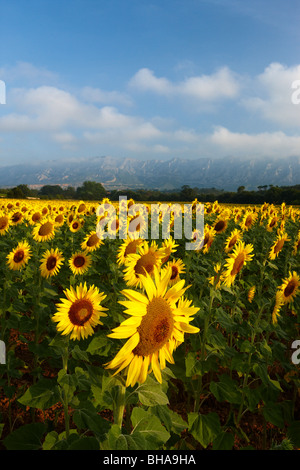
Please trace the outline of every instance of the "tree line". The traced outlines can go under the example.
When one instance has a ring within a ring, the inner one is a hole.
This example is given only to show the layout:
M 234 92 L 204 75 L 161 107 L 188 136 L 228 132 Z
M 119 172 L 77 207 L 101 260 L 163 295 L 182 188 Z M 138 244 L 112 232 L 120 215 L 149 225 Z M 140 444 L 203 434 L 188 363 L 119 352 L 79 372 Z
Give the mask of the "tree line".
M 85 181 L 82 185 L 75 188 L 71 186 L 64 188 L 59 185 L 45 185 L 38 189 L 32 189 L 25 183 L 9 189 L 0 189 L 0 195 L 10 198 L 28 198 L 51 199 L 80 200 L 99 201 L 106 197 L 113 201 L 119 201 L 119 196 L 125 196 L 139 202 L 143 201 L 152 202 L 163 201 L 167 202 L 176 201 L 192 202 L 196 199 L 200 202 L 213 202 L 218 199 L 219 203 L 244 204 L 263 204 L 264 202 L 276 204 L 284 203 L 294 205 L 300 205 L 300 185 L 288 186 L 276 186 L 270 185 L 258 186 L 256 190 L 248 190 L 243 186 L 239 186 L 236 191 L 226 191 L 213 188 L 192 188 L 188 185 L 184 185 L 179 190 L 166 191 L 162 191 L 154 189 L 140 189 L 106 190 L 101 183 L 90 181 Z

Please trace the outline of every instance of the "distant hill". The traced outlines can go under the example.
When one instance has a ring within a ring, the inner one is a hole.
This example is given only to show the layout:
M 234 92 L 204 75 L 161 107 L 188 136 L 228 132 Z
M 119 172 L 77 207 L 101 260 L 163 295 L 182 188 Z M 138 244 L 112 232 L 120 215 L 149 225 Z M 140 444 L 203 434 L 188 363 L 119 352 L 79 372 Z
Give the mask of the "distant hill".
M 101 182 L 107 190 L 128 188 L 135 189 L 149 189 L 168 190 L 177 189 L 184 185 L 201 188 L 212 187 L 229 191 L 235 191 L 241 184 L 248 190 L 257 189 L 258 186 L 269 185 L 289 186 L 300 183 L 300 157 L 288 157 L 280 159 L 267 158 L 263 159 L 248 159 L 229 157 L 218 159 L 205 158 L 193 159 L 175 158 L 168 160 L 142 160 L 127 158 L 123 159 L 109 156 L 103 156 L 74 160 L 57 160 L 0 167 L 0 187 L 7 187 L 22 184 L 42 186 L 55 184 L 78 187 L 86 180 Z

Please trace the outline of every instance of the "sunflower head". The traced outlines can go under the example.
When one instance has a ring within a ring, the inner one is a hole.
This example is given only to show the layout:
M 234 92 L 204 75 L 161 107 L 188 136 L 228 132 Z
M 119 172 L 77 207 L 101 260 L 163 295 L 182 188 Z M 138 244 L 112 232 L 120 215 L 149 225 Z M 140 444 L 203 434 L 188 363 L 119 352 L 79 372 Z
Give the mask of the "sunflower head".
M 64 258 L 61 251 L 57 250 L 59 249 L 57 248 L 54 249 L 46 250 L 42 258 L 40 267 L 41 275 L 46 278 L 51 277 L 55 275 L 59 272 L 61 266 L 64 260 Z
M 140 278 L 147 273 L 152 276 L 154 275 L 154 267 L 160 267 L 161 263 L 161 259 L 162 255 L 157 245 L 153 240 L 150 246 L 147 241 L 142 241 L 143 243 L 137 247 L 138 253 L 134 254 L 128 254 L 125 261 L 124 279 L 128 286 L 141 286 L 141 282 Z
M 92 262 L 91 255 L 85 252 L 81 251 L 73 254 L 69 260 L 69 264 L 70 268 L 74 275 L 80 275 L 86 272 L 89 268 Z
M 52 318 L 57 324 L 57 329 L 61 334 L 66 335 L 70 334 L 70 339 L 75 340 L 83 339 L 94 333 L 94 329 L 98 324 L 102 324 L 99 318 L 106 316 L 105 310 L 108 310 L 102 306 L 101 303 L 107 296 L 99 292 L 98 288 L 93 285 L 88 288 L 85 282 L 75 288 L 66 289 L 64 292 L 66 299 L 61 299 L 61 303 L 57 304 L 57 311 Z
M 8 215 L 4 213 L 1 213 L 0 216 L 0 235 L 4 235 L 8 230 L 10 225 L 10 219 Z
M 87 252 L 95 251 L 100 245 L 103 245 L 103 241 L 99 238 L 96 232 L 97 231 L 91 231 L 85 238 L 81 245 L 82 250 L 86 251 Z
M 172 272 L 171 268 L 161 271 L 155 266 L 153 279 L 149 274 L 141 276 L 141 284 L 145 293 L 129 289 L 125 289 L 121 292 L 127 300 L 118 302 L 125 307 L 125 313 L 130 316 L 118 327 L 114 328 L 108 336 L 112 338 L 127 339 L 127 341 L 114 358 L 105 367 L 109 369 L 117 369 L 116 374 L 127 367 L 127 375 L 126 386 L 134 386 L 136 382 L 143 383 L 152 369 L 157 381 L 162 382 L 161 370 L 165 369 L 166 361 L 174 364 L 173 352 L 184 340 L 184 333 L 196 333 L 200 330 L 190 324 L 198 308 L 191 306 L 190 302 L 184 299 L 184 293 L 188 287 L 184 287 L 185 281 L 181 280 L 170 288 L 169 283 Z
M 35 241 L 41 242 L 48 241 L 54 238 L 55 234 L 55 223 L 53 219 L 49 217 L 48 218 L 44 218 L 38 223 L 34 226 L 33 231 L 33 237 Z
M 16 248 L 11 251 L 7 256 L 7 263 L 9 267 L 9 269 L 14 270 L 19 270 L 23 268 L 28 262 L 31 256 L 31 251 L 30 246 L 27 241 L 22 241 L 24 242 L 19 242 Z
M 299 293 L 300 279 L 299 275 L 294 271 L 293 273 L 290 272 L 288 277 L 285 279 L 279 289 L 280 292 L 284 303 L 288 303 L 292 302 L 297 294 Z
M 249 244 L 245 245 L 245 242 L 239 241 L 233 251 L 226 260 L 225 266 L 225 270 L 223 274 L 224 278 L 223 282 L 228 288 L 232 285 L 235 279 L 238 274 L 242 269 L 247 262 L 251 261 L 254 255 L 252 253 L 254 249 L 253 245 Z

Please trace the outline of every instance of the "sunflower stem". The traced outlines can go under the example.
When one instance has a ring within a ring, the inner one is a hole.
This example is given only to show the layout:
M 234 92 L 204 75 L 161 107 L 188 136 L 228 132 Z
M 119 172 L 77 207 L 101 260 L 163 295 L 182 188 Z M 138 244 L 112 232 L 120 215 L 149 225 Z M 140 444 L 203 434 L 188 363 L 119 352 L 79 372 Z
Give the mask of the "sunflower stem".
M 118 393 L 117 402 L 114 411 L 114 419 L 115 425 L 116 423 L 121 430 L 122 428 L 123 418 L 125 406 L 125 402 L 126 386 L 122 384 L 120 384 Z
M 66 438 L 68 439 L 69 435 L 70 425 L 70 421 L 68 409 L 68 397 L 67 390 L 66 392 L 64 385 L 62 390 L 63 394 L 63 400 L 62 398 L 64 410 L 64 416 L 65 426 Z M 62 355 L 63 370 L 67 373 L 68 367 L 69 347 L 69 337 L 67 337 L 66 346 L 64 353 Z
M 211 315 L 214 297 L 215 297 L 215 292 L 213 288 L 211 288 L 210 291 L 210 300 L 208 313 L 206 317 L 205 316 L 204 324 L 202 340 L 201 349 L 200 362 L 201 360 L 201 367 L 203 367 L 203 364 L 205 359 L 206 341 Z M 198 384 L 197 384 L 195 401 L 194 406 L 194 412 L 198 412 L 200 404 L 202 390 L 203 390 L 202 378 L 203 376 L 203 370 L 201 370 L 201 374 L 198 379 Z

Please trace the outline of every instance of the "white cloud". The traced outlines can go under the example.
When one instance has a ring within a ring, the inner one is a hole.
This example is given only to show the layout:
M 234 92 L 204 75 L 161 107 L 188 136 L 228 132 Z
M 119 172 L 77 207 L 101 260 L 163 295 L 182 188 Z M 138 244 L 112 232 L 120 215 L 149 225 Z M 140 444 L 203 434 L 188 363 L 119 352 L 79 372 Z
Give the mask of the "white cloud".
M 300 127 L 300 105 L 294 104 L 292 100 L 292 96 L 295 91 L 292 87 L 293 82 L 300 78 L 300 65 L 287 67 L 279 63 L 272 63 L 265 68 L 264 72 L 253 79 L 252 87 L 253 89 L 252 95 L 241 100 L 241 104 L 249 111 L 256 113 L 266 120 L 280 125 L 285 128 L 289 127 L 294 128 Z
M 47 84 L 57 82 L 58 78 L 57 74 L 49 70 L 45 67 L 40 66 L 36 66 L 28 62 L 22 61 L 18 61 L 15 65 L 11 66 L 4 66 L 0 68 L 0 77 L 8 83 L 16 82 L 25 84 L 41 84 L 41 82 L 46 82 Z
M 281 131 L 273 132 L 265 132 L 254 134 L 232 132 L 226 128 L 222 127 L 217 127 L 213 133 L 208 139 L 209 142 L 222 149 L 224 155 L 228 154 L 236 156 L 257 157 L 262 157 L 266 156 L 279 157 L 285 158 L 286 156 L 299 155 L 300 143 L 300 136 L 290 136 Z
M 107 91 L 87 86 L 81 90 L 81 95 L 83 99 L 89 102 L 94 103 L 108 104 L 112 104 L 112 103 L 121 105 L 130 106 L 132 105 L 132 101 L 129 95 L 118 91 Z
M 158 78 L 154 75 L 154 72 L 146 68 L 140 69 L 132 78 L 129 83 L 130 87 L 134 88 L 141 91 L 149 91 L 167 96 L 180 96 L 189 97 L 205 101 L 215 101 L 219 99 L 230 98 L 234 98 L 239 94 L 240 88 L 240 84 L 235 74 L 228 67 L 223 67 L 213 74 L 189 77 L 180 82 L 172 82 L 164 77 Z

